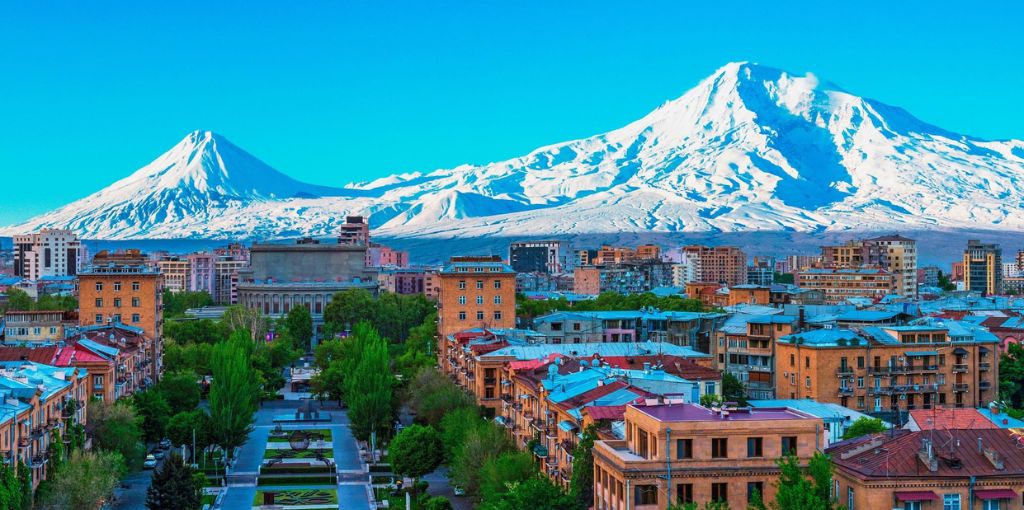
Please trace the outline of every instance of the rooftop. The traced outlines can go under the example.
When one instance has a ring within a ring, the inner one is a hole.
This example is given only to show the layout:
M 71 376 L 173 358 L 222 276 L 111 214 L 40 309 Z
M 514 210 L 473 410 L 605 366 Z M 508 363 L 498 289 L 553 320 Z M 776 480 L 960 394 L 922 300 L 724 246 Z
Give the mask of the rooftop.
M 981 429 L 993 429 L 998 427 L 974 408 L 945 408 L 938 406 L 930 410 L 911 410 L 909 414 L 913 424 L 908 423 L 908 428 L 913 430 Z
M 774 400 L 752 400 L 747 403 L 752 407 L 759 408 L 791 408 L 822 419 L 827 422 L 840 421 L 851 423 L 862 417 L 871 417 L 857 411 L 832 403 L 820 402 L 808 399 L 778 399 Z
M 597 354 L 603 357 L 612 356 L 664 355 L 691 358 L 705 358 L 711 356 L 688 347 L 684 347 L 662 342 L 622 342 L 618 343 L 598 342 L 573 344 L 542 344 L 509 346 L 481 356 L 482 359 L 493 357 L 510 357 L 521 360 L 538 359 L 555 353 L 574 356 L 589 356 Z
M 724 416 L 700 405 L 685 404 L 666 404 L 642 406 L 629 406 L 662 422 L 749 421 L 772 421 L 815 418 L 811 415 L 797 410 L 787 408 L 755 408 L 730 410 L 728 415 Z

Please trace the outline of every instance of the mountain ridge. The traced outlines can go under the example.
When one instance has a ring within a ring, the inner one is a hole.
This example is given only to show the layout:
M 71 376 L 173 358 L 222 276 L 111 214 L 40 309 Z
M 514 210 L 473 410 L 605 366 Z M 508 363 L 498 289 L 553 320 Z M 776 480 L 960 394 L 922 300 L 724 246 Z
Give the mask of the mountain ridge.
M 796 76 L 780 69 L 748 63 L 729 63 L 683 94 L 623 127 L 584 138 L 544 146 L 519 157 L 492 163 L 399 174 L 335 188 L 301 183 L 283 175 L 211 132 L 195 132 L 149 165 L 96 194 L 3 231 L 66 225 L 91 238 L 270 238 L 300 235 L 331 235 L 346 214 L 369 214 L 374 227 L 387 236 L 450 237 L 643 231 L 690 232 L 870 230 L 899 228 L 1024 227 L 1019 211 L 1024 205 L 1024 142 L 1017 140 L 992 141 L 953 133 L 917 119 L 903 109 L 857 96 L 811 74 Z M 160 162 L 171 165 L 189 185 L 118 187 L 140 172 L 149 183 Z M 198 137 L 214 141 L 211 154 L 204 152 L 198 169 L 191 158 L 183 162 L 179 146 Z M 235 165 L 264 176 L 257 185 L 231 174 Z M 221 144 L 230 155 L 225 165 Z

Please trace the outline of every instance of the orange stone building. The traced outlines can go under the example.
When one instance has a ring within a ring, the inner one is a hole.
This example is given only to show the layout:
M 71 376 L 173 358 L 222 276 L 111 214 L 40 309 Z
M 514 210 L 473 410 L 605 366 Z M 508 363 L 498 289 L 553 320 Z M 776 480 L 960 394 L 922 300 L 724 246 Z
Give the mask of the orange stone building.
M 821 445 L 822 419 L 789 408 L 737 409 L 710 409 L 690 404 L 661 404 L 657 405 L 628 405 L 625 409 L 625 440 L 596 441 L 594 449 L 594 508 L 609 510 L 665 510 L 670 504 L 694 502 L 700 506 L 712 501 L 720 501 L 732 508 L 745 508 L 755 492 L 765 501 L 773 500 L 775 493 L 774 483 L 779 473 L 775 460 L 784 455 L 795 455 L 804 466 Z
M 157 269 L 134 263 L 109 263 L 92 265 L 79 273 L 79 322 L 81 326 L 121 324 L 141 328 L 143 335 L 150 339 L 148 358 L 153 361 L 149 366 L 149 375 L 155 383 L 159 378 L 162 367 L 163 310 L 162 306 L 163 278 Z
M 439 289 L 438 300 L 438 334 L 439 356 L 446 357 L 445 343 L 448 335 L 476 328 L 489 329 L 509 329 L 515 327 L 515 272 L 498 257 L 489 257 L 453 257 L 438 274 Z

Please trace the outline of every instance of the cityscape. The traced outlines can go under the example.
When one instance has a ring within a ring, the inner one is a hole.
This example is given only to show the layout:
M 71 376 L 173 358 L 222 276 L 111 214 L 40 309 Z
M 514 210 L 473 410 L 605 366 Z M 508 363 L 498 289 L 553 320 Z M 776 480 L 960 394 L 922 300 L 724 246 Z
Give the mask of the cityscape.
M 642 8 L 613 2 L 430 5 L 413 2 L 142 5 L 116 0 L 97 5 L 11 5 L 0 19 L 0 47 L 12 49 L 0 87 L 0 168 L 5 192 L 0 204 L 0 510 L 1024 510 L 1024 133 L 1019 122 L 1024 73 L 1018 64 L 1024 9 L 1008 6 L 996 16 L 979 6 L 893 4 L 869 13 L 839 5 L 695 5 L 657 0 Z

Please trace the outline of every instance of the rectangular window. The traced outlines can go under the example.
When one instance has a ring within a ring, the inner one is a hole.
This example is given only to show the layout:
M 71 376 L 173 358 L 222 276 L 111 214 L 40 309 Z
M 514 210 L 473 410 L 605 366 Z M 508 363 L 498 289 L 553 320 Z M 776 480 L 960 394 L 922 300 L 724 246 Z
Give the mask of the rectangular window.
M 466 281 L 464 280 L 460 280 L 458 283 L 458 289 L 466 289 Z
M 458 319 L 461 321 L 465 321 L 466 319 L 466 313 L 465 311 L 462 311 L 458 312 Z
M 103 322 L 103 315 L 101 314 L 96 314 L 94 318 L 95 320 L 95 324 L 102 324 Z
M 990 500 L 984 500 L 982 506 L 982 510 L 1001 510 L 1005 507 L 1001 503 L 1002 500 L 996 499 Z
M 677 491 L 677 503 L 689 503 L 693 502 L 693 484 L 677 484 L 676 493 Z
M 121 289 L 121 282 L 117 281 L 113 283 L 113 290 L 116 291 L 120 291 Z
M 717 502 L 728 503 L 728 483 L 712 483 L 711 500 L 713 502 Z
M 99 292 L 103 290 L 103 282 L 96 282 L 95 285 L 95 289 L 98 293 Z
M 477 320 L 484 320 L 484 312 L 482 311 L 478 311 L 477 310 L 476 315 Z
M 139 307 L 140 305 L 140 299 L 137 297 L 133 297 L 131 301 L 132 303 L 132 307 Z
M 140 283 L 136 281 L 137 282 L 132 282 L 132 290 L 135 291 L 139 291 L 140 289 Z
M 854 491 L 852 487 L 849 486 L 847 496 L 847 510 L 855 510 L 854 499 Z
M 121 299 L 119 298 L 114 298 L 113 302 L 113 306 L 116 308 L 120 308 L 121 306 Z
M 133 323 L 137 323 L 140 322 L 140 315 L 138 314 L 132 314 L 132 321 Z
M 676 442 L 676 459 L 693 459 L 692 443 L 692 439 L 677 439 Z
M 478 305 L 482 305 L 484 304 L 484 300 L 483 296 L 479 295 L 477 296 L 476 297 L 476 304 Z
M 104 307 L 103 306 L 103 299 L 101 298 L 96 298 L 95 301 L 95 307 L 100 308 Z
M 502 318 L 502 312 L 500 311 L 495 311 L 494 310 L 493 315 L 494 320 L 501 320 Z
M 476 283 L 476 288 L 479 289 L 483 289 L 483 280 L 477 280 Z
M 904 505 L 904 509 L 902 510 L 921 510 L 921 502 L 917 501 L 912 501 L 914 502 L 905 502 Z
M 635 488 L 635 505 L 654 505 L 658 504 L 658 495 L 657 486 L 653 485 L 637 485 Z
M 501 280 L 494 280 L 493 285 L 494 289 L 501 289 Z
M 500 305 L 502 302 L 501 296 L 499 295 L 495 295 L 493 298 L 493 303 L 496 305 Z
M 748 503 L 762 502 L 764 494 L 763 489 L 763 482 L 747 482 L 747 499 Z
M 763 441 L 761 437 L 749 437 L 747 440 L 747 448 L 748 450 L 747 457 L 755 458 L 756 457 L 762 457 L 763 453 L 762 449 Z
M 961 510 L 961 494 L 944 494 L 943 499 L 943 510 Z
M 488 399 L 493 399 L 495 391 L 494 387 L 485 387 L 485 398 Z
M 712 438 L 712 458 L 728 458 L 728 438 Z
M 458 304 L 463 305 L 467 304 L 466 303 L 466 296 L 462 295 L 461 294 L 458 298 Z
M 793 436 L 785 436 L 781 438 L 782 450 L 781 454 L 784 456 L 792 455 L 795 456 L 797 455 L 797 437 Z

